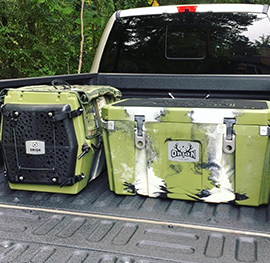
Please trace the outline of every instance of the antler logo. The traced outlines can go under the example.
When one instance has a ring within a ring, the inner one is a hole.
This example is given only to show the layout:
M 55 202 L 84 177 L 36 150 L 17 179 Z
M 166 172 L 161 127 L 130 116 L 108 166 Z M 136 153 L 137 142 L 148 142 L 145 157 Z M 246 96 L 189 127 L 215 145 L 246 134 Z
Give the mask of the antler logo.
M 183 146 L 185 145 L 180 146 L 179 143 L 176 143 L 174 147 L 174 149 L 172 149 L 171 154 L 172 158 L 178 157 L 187 158 L 185 157 L 196 159 L 196 149 L 195 151 L 190 143 L 189 143 L 187 147 Z
M 168 151 L 169 156 L 169 160 L 184 162 L 197 162 L 199 159 L 199 155 L 198 157 L 199 151 L 199 143 L 195 142 L 179 141 L 175 141 L 173 142 L 169 142 L 168 148 L 169 152 Z

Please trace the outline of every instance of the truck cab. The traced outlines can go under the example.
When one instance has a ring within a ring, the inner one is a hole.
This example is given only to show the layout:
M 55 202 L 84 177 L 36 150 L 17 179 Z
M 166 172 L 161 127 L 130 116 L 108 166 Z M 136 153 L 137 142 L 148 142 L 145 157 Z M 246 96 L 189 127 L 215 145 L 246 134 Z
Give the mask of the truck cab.
M 222 4 L 211 5 L 207 4 L 195 5 L 166 6 L 143 8 L 119 11 L 114 14 L 109 21 L 99 45 L 91 72 L 114 73 L 177 74 L 270 74 L 270 26 L 268 5 Z

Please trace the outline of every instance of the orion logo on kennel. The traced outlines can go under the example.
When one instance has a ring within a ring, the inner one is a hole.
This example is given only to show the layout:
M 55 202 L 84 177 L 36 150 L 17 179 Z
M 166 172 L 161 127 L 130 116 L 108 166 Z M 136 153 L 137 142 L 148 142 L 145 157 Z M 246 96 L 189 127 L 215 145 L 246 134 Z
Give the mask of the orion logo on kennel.
M 168 142 L 168 159 L 173 161 L 184 162 L 198 162 L 199 160 L 199 143 L 195 142 L 187 141 L 172 141 Z
M 43 141 L 36 141 L 32 140 L 30 141 L 26 141 L 25 144 L 26 150 L 26 154 L 36 155 L 40 155 L 45 154 L 45 142 Z

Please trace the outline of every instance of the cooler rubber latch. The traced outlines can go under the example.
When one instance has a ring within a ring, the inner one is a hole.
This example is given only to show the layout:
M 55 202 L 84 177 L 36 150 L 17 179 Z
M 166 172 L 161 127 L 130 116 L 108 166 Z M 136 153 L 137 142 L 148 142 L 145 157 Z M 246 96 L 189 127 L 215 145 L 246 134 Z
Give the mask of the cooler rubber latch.
M 145 120 L 145 116 L 139 115 L 135 115 L 135 120 L 137 123 L 134 130 L 135 130 L 135 144 L 136 148 L 141 149 L 143 149 L 145 146 L 145 131 L 143 129 L 143 124 Z
M 223 122 L 226 126 L 226 134 L 224 134 L 223 143 L 223 151 L 228 154 L 230 154 L 234 152 L 235 150 L 235 135 L 233 131 L 233 126 L 236 122 L 237 121 L 233 118 L 224 118 L 224 122 Z

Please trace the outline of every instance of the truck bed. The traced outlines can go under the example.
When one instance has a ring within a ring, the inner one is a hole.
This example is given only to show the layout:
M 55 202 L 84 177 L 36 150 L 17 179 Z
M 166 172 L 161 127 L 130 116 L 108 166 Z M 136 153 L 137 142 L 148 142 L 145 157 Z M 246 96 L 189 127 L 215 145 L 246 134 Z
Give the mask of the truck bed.
M 233 204 L 212 204 L 175 200 L 150 198 L 141 196 L 120 196 L 110 192 L 106 172 L 92 182 L 77 196 L 10 190 L 3 176 L 0 177 L 0 262 L 47 262 L 69 263 L 74 262 L 121 263 L 197 262 L 269 262 L 270 254 L 270 205 L 255 207 L 237 206 Z
M 59 263 L 150 263 L 173 262 L 217 262 L 221 263 L 246 262 L 269 262 L 270 254 L 270 204 L 257 207 L 247 207 L 230 204 L 217 204 L 165 199 L 157 199 L 140 196 L 120 196 L 110 192 L 106 172 L 88 185 L 82 192 L 75 196 L 10 190 L 3 175 L 0 175 L 0 262 L 28 263 L 32 262 Z M 117 87 L 123 92 L 124 97 L 168 97 L 170 93 L 177 98 L 194 97 L 202 97 L 238 99 L 270 99 L 268 76 L 183 76 L 171 75 L 165 76 L 138 74 L 82 74 L 78 75 L 57 76 L 42 78 L 21 79 L 0 81 L 0 89 L 30 85 L 50 84 L 53 79 L 62 79 L 67 81 L 71 84 L 87 84 L 110 85 Z

